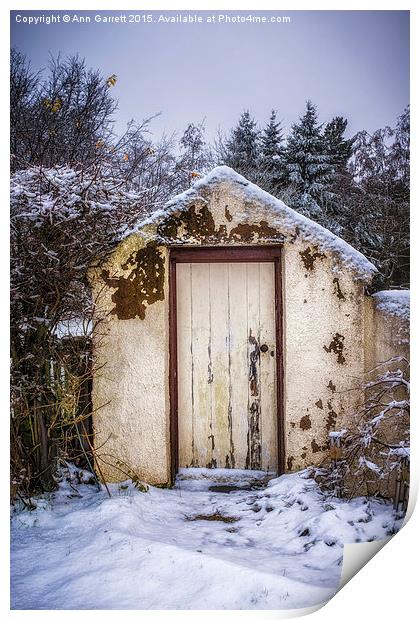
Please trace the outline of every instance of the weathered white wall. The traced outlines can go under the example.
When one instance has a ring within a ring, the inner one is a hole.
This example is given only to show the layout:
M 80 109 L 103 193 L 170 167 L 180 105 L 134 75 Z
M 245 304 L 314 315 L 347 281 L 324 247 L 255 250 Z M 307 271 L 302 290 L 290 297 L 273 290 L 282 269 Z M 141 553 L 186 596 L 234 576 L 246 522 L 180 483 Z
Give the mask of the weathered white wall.
M 286 471 L 297 470 L 308 464 L 320 462 L 326 455 L 329 431 L 344 425 L 344 416 L 356 408 L 360 394 L 352 389 L 364 375 L 364 305 L 363 286 L 352 269 L 344 265 L 334 251 L 322 250 L 296 227 L 285 226 L 280 215 L 261 201 L 248 199 L 237 186 L 227 181 L 213 186 L 200 188 L 197 196 L 152 222 L 122 243 L 104 266 L 92 275 L 94 294 L 98 299 L 98 314 L 105 317 L 97 331 L 106 335 L 97 339 L 97 365 L 103 366 L 94 382 L 93 394 L 95 441 L 101 453 L 106 453 L 107 462 L 122 460 L 140 477 L 152 483 L 169 483 L 169 461 L 168 254 L 165 246 L 173 244 L 216 245 L 284 244 L 283 264 Z M 126 475 L 103 462 L 101 468 L 106 480 L 123 480 Z M 150 288 L 147 278 L 154 261 L 153 251 L 158 258 L 156 266 L 163 277 Z M 142 266 L 142 248 L 147 249 L 147 262 Z M 144 292 L 138 298 L 134 292 L 134 284 Z
M 373 296 L 365 298 L 365 372 L 370 372 L 379 364 L 383 363 L 396 356 L 402 356 L 409 360 L 409 312 L 399 312 L 395 313 L 388 307 L 380 301 L 380 297 Z
M 355 410 L 360 398 L 358 391 L 351 391 L 363 377 L 364 366 L 363 353 L 363 286 L 355 280 L 353 274 L 345 269 L 340 275 L 334 274 L 332 260 L 328 257 L 315 259 L 312 269 L 306 269 L 302 262 L 300 253 L 306 245 L 297 241 L 292 245 L 286 245 L 284 263 L 285 341 L 286 471 L 300 469 L 311 463 L 316 464 L 325 458 L 328 445 L 328 433 L 345 425 L 345 415 Z
M 409 363 L 409 292 L 383 291 L 365 299 L 365 382 L 374 381 L 376 377 L 383 375 L 388 371 L 397 370 L 408 372 L 408 365 L 400 358 L 405 358 Z M 379 493 L 383 496 L 393 498 L 395 489 L 397 469 L 380 480 L 373 472 L 365 472 L 366 486 L 362 491 L 367 494 Z M 407 430 L 407 416 L 389 419 L 383 423 L 383 432 L 387 441 L 397 444 L 404 438 Z M 397 390 L 392 390 L 387 395 L 381 394 L 381 402 L 385 405 L 385 399 L 392 400 L 403 400 L 407 398 L 407 391 L 402 387 Z M 376 390 L 381 393 L 385 387 L 381 385 Z M 368 391 L 371 399 L 375 387 Z M 380 412 L 383 407 L 378 407 L 375 414 Z M 394 358 L 395 362 L 388 362 Z
M 168 271 L 166 267 L 167 249 L 160 248 L 165 261 L 164 300 L 155 302 L 146 312 L 143 320 L 136 318 L 120 320 L 109 313 L 114 307 L 111 297 L 113 289 L 104 286 L 102 279 L 94 278 L 94 290 L 97 301 L 97 317 L 99 321 L 94 339 L 96 378 L 93 383 L 93 420 L 96 446 L 100 459 L 98 464 L 106 481 L 118 481 L 127 479 L 132 472 L 153 484 L 164 484 L 168 483 L 170 457 L 169 448 L 169 397 L 168 374 L 169 357 L 168 350 L 169 337 L 168 328 Z M 132 237 L 120 245 L 113 257 L 112 274 L 126 273 L 119 267 L 133 252 L 141 247 L 141 240 L 137 237 Z

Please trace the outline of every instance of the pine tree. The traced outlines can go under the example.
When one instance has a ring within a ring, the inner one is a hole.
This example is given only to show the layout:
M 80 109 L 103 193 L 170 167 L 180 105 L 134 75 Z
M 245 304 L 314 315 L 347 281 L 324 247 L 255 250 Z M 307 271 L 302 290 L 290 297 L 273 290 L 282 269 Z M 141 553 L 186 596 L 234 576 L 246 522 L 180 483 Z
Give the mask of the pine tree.
M 334 174 L 345 174 L 349 171 L 347 169 L 348 163 L 352 153 L 352 146 L 354 142 L 354 138 L 350 139 L 345 139 L 344 136 L 348 121 L 342 117 L 334 117 L 324 128 L 323 136 L 325 147 L 325 151 L 328 156 L 330 162 L 334 169 Z
M 259 139 L 260 133 L 256 126 L 256 122 L 251 116 L 248 110 L 241 114 L 237 125 L 232 131 L 230 136 L 225 145 L 224 163 L 231 167 L 251 180 L 256 179 L 259 155 Z
M 329 186 L 333 170 L 325 151 L 325 147 L 320 125 L 318 124 L 316 107 L 309 100 L 306 105 L 306 111 L 299 121 L 292 126 L 291 132 L 288 138 L 285 157 L 286 161 L 287 180 L 294 188 L 297 193 L 297 200 L 293 206 L 298 210 L 311 217 L 321 216 L 322 212 L 321 206 L 324 200 L 330 198 Z
M 285 150 L 282 144 L 284 140 L 280 124 L 277 120 L 276 111 L 272 110 L 269 121 L 262 132 L 261 141 L 261 147 L 259 163 L 259 170 L 261 178 L 261 185 L 266 189 L 276 195 L 284 182 L 284 160 Z
M 181 188 L 189 187 L 193 181 L 206 170 L 209 159 L 209 154 L 204 135 L 205 129 L 204 120 L 198 125 L 194 125 L 193 123 L 189 123 L 180 140 L 181 154 L 177 167 L 180 172 L 181 178 Z
M 344 136 L 347 126 L 347 120 L 342 117 L 334 117 L 330 122 L 326 124 L 323 133 L 324 149 L 332 168 L 332 176 L 330 184 L 330 190 L 333 195 L 328 202 L 328 221 L 324 224 L 341 237 L 344 233 L 344 229 L 348 219 L 347 209 L 343 200 L 343 195 L 347 195 L 352 191 L 351 186 L 354 181 L 349 169 L 349 164 L 352 153 L 355 137 L 347 140 Z

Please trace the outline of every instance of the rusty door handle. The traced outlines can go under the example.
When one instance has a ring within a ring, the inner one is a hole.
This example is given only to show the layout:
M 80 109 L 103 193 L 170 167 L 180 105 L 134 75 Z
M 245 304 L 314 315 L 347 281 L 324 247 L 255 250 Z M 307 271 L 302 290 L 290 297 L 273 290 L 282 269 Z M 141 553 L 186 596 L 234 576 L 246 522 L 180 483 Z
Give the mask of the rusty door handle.
M 261 345 L 260 350 L 260 351 L 264 353 L 268 351 L 268 345 L 265 344 Z

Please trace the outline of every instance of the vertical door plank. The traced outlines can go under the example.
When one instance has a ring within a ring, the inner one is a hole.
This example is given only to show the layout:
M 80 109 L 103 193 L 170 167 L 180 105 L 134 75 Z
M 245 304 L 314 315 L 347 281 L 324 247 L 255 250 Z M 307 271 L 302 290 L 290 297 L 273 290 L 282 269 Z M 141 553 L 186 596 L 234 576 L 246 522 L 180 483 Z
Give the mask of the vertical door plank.
M 260 351 L 261 403 L 262 457 L 262 470 L 277 471 L 277 421 L 276 398 L 276 347 L 274 277 L 274 263 L 260 263 L 260 347 L 264 345 L 269 346 L 267 351 Z
M 192 346 L 193 368 L 193 401 L 194 461 L 198 466 L 205 467 L 211 463 L 212 455 L 212 445 L 211 412 L 212 408 L 209 378 L 210 315 L 211 311 L 211 303 L 215 303 L 210 299 L 209 280 L 210 264 L 191 264 L 192 274 L 191 292 L 192 296 Z
M 259 349 L 260 339 L 260 263 L 249 263 L 247 266 L 247 297 L 248 319 L 248 409 L 247 450 L 246 469 L 261 469 L 261 388 L 260 365 L 260 353 Z
M 248 333 L 247 310 L 247 265 L 243 263 L 231 263 L 228 270 L 229 280 L 228 310 L 229 316 L 229 355 L 228 366 L 230 399 L 228 408 L 231 430 L 229 434 L 230 451 L 231 455 L 230 467 L 242 469 L 246 468 L 248 417 Z
M 229 356 L 228 345 L 229 341 L 228 310 L 228 263 L 211 263 L 210 268 L 211 325 L 211 374 L 211 382 L 210 387 L 212 395 L 211 399 L 212 409 L 213 465 L 217 467 L 226 467 L 230 461 L 229 404 Z
M 177 298 L 177 348 L 178 370 L 178 426 L 179 448 L 179 467 L 187 467 L 193 465 L 193 445 L 194 441 L 193 428 L 192 361 L 191 347 L 192 343 L 191 302 L 191 264 L 178 264 L 176 268 Z

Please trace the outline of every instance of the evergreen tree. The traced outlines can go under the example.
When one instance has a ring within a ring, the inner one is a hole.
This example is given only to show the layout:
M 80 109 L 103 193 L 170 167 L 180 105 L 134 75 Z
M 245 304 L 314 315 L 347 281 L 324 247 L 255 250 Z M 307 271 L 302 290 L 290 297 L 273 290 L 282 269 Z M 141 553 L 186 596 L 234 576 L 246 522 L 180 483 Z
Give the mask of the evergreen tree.
M 354 138 L 350 139 L 345 139 L 344 136 L 348 121 L 342 117 L 334 117 L 324 128 L 323 136 L 325 147 L 325 151 L 332 166 L 333 166 L 335 174 L 345 174 L 349 171 L 347 169 L 348 163 L 352 153 L 352 146 L 354 142 Z
M 355 138 L 347 139 L 344 136 L 347 126 L 347 120 L 342 117 L 334 117 L 330 122 L 326 124 L 323 132 L 324 150 L 329 162 L 332 167 L 332 174 L 330 184 L 330 193 L 333 194 L 325 205 L 327 208 L 327 218 L 325 225 L 341 237 L 344 234 L 343 225 L 347 221 L 348 217 L 343 199 L 351 190 L 353 179 L 349 169 L 349 163 Z
M 285 150 L 282 144 L 284 140 L 280 123 L 277 122 L 276 111 L 272 110 L 269 121 L 263 131 L 261 138 L 261 147 L 259 164 L 259 168 L 261 179 L 261 185 L 270 192 L 277 194 L 284 181 L 284 160 Z
M 241 114 L 237 125 L 232 131 L 230 137 L 225 144 L 224 163 L 231 167 L 251 180 L 256 179 L 259 155 L 259 139 L 260 133 L 256 126 L 256 122 L 251 116 L 248 110 Z
M 339 193 L 343 211 L 343 226 L 346 239 L 375 263 L 380 273 L 373 286 L 381 288 L 398 287 L 406 288 L 409 284 L 409 166 L 410 162 L 409 141 L 410 118 L 408 107 L 399 118 L 395 129 L 388 127 L 381 128 L 370 134 L 364 130 L 355 135 L 352 157 L 349 168 L 353 178 L 351 186 L 339 188 Z
M 209 159 L 209 153 L 204 134 L 205 131 L 204 120 L 198 125 L 194 125 L 193 123 L 189 123 L 180 140 L 181 155 L 177 166 L 181 176 L 181 184 L 182 188 L 190 186 L 192 182 L 206 170 Z
M 298 210 L 311 217 L 321 216 L 322 212 L 321 206 L 324 200 L 332 198 L 329 185 L 332 177 L 333 170 L 325 150 L 325 146 L 320 126 L 317 120 L 317 109 L 309 100 L 306 105 L 306 111 L 299 121 L 292 126 L 291 132 L 288 138 L 285 157 L 286 163 L 287 180 L 296 190 L 298 198 L 294 206 Z

